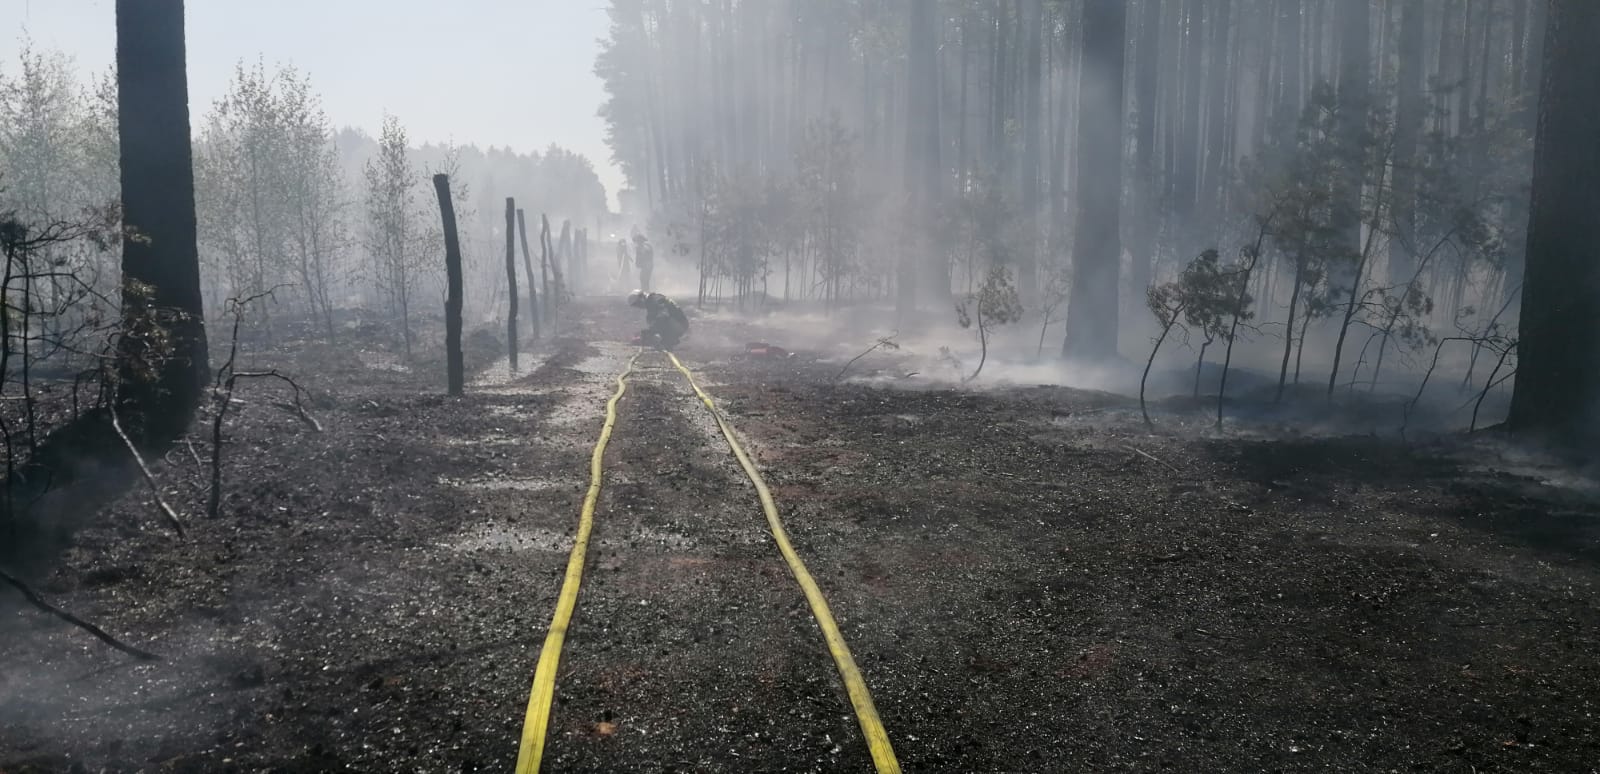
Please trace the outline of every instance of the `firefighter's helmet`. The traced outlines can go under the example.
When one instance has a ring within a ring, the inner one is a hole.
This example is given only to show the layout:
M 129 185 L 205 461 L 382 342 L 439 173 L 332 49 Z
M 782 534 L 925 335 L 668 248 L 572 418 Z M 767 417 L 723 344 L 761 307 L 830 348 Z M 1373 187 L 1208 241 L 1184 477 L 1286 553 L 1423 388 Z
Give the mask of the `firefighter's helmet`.
M 628 304 L 635 307 L 643 305 L 647 297 L 647 293 L 642 290 L 635 290 L 630 292 L 627 298 Z

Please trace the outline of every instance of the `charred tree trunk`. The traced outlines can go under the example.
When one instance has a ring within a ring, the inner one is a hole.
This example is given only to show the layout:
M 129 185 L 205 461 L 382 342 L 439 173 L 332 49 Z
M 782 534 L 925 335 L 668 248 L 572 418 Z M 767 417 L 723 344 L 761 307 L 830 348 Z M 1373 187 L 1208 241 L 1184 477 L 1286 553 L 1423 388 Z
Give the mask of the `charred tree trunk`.
M 528 287 L 529 317 L 532 327 L 533 337 L 537 342 L 541 337 L 541 320 L 538 299 L 538 274 L 534 271 L 526 234 L 525 213 L 519 208 L 516 212 L 517 227 L 523 256 L 524 269 L 528 279 Z
M 1122 0 L 1086 0 L 1084 8 L 1082 83 L 1079 94 L 1076 220 L 1074 232 L 1073 273 L 1063 355 L 1094 360 L 1109 360 L 1117 356 L 1119 272 L 1121 261 L 1119 221 L 1122 184 L 1123 74 L 1125 36 L 1125 7 Z
M 1594 110 L 1593 87 L 1600 79 L 1600 4 L 1589 0 L 1552 0 L 1549 5 L 1544 44 L 1544 74 L 1536 139 L 1532 202 L 1523 287 L 1518 370 L 1507 424 L 1522 434 L 1550 434 L 1576 440 L 1594 437 L 1595 397 L 1600 391 L 1600 331 L 1594 324 L 1600 313 L 1600 265 L 1593 253 L 1600 239 L 1600 133 L 1600 111 Z
M 1043 161 L 1043 92 L 1041 87 L 1043 50 L 1043 0 L 1027 0 L 1027 38 L 1023 76 L 1020 82 L 1023 93 L 1020 101 L 1023 114 L 1019 127 L 1023 135 L 1023 153 L 1019 179 L 1019 202 L 1022 209 L 1022 226 L 1026 231 L 1017 270 L 1017 284 L 1024 304 L 1031 307 L 1037 299 L 1040 258 L 1041 165 Z
M 461 346 L 462 334 L 463 284 L 461 264 L 461 254 L 448 174 L 435 174 L 433 180 L 440 208 L 445 246 L 445 256 L 447 283 L 447 294 L 445 303 L 447 363 L 447 387 L 449 395 L 458 396 L 464 394 L 464 362 Z
M 1539 93 L 1543 70 L 1543 43 L 1547 27 L 1548 0 L 1530 0 L 1524 53 L 1517 61 L 1521 63 L 1519 77 L 1514 84 L 1517 94 L 1512 118 L 1518 128 L 1533 137 L 1537 130 Z M 1508 230 L 1505 263 L 1505 285 L 1508 296 L 1520 293 L 1523 281 L 1530 201 L 1527 190 L 1519 190 L 1512 193 L 1507 204 L 1506 215 Z
M 514 231 L 516 216 L 514 198 L 507 196 L 505 214 L 505 264 L 508 287 L 509 306 L 507 323 L 508 343 L 508 357 L 510 369 L 514 372 L 518 367 L 517 322 L 519 302 L 515 262 L 515 236 Z
M 1185 0 L 1183 11 L 1183 59 L 1180 127 L 1177 140 L 1173 203 L 1180 239 L 1187 239 L 1194 222 L 1199 172 L 1199 151 L 1201 115 L 1202 68 L 1204 43 L 1202 21 L 1203 4 L 1199 0 Z
M 939 126 L 937 106 L 937 38 L 938 24 L 934 4 L 913 2 L 910 6 L 907 87 L 907 127 L 905 176 L 914 222 L 924 235 L 929 232 L 935 218 L 936 194 L 939 187 Z M 919 275 L 918 252 L 939 249 L 939 245 L 923 244 L 918 240 L 918 250 L 903 250 L 899 256 L 896 274 L 896 309 L 898 319 L 905 321 L 916 307 Z
M 1207 71 L 1210 91 L 1207 101 L 1207 126 L 1205 130 L 1203 177 L 1201 187 L 1206 203 L 1206 214 L 1209 219 L 1217 215 L 1225 201 L 1227 186 L 1226 181 L 1232 138 L 1228 132 L 1227 109 L 1232 72 L 1229 66 L 1229 37 L 1231 22 L 1231 0 L 1212 0 L 1211 44 L 1210 61 Z
M 1415 210 L 1417 191 L 1417 166 L 1418 145 L 1424 126 L 1426 110 L 1423 98 L 1424 0 L 1399 0 L 1402 4 L 1399 37 L 1393 167 L 1394 173 L 1392 220 L 1400 238 L 1390 239 L 1388 254 L 1388 279 L 1393 286 L 1410 281 L 1415 265 L 1414 251 L 1416 235 Z
M 1335 190 L 1337 198 L 1335 205 L 1343 235 L 1341 249 L 1353 257 L 1362 253 L 1362 200 L 1371 68 L 1370 61 L 1369 0 L 1348 0 L 1339 4 L 1339 36 L 1340 62 L 1337 95 L 1342 147 L 1345 159 Z M 1344 263 L 1340 262 L 1342 276 L 1336 278 L 1342 282 L 1354 282 Z
M 1161 0 L 1144 0 L 1141 4 L 1141 19 L 1138 33 L 1134 81 L 1135 97 L 1135 135 L 1134 184 L 1137 194 L 1139 223 L 1128 229 L 1130 256 L 1130 293 L 1137 295 L 1152 283 L 1156 225 L 1158 221 L 1158 201 L 1154 163 L 1161 25 Z
M 1278 5 L 1282 20 L 1279 56 L 1280 64 L 1281 100 L 1277 107 L 1279 119 L 1276 126 L 1277 141 L 1281 143 L 1292 143 L 1304 101 L 1304 68 L 1302 22 L 1302 0 L 1281 0 Z
M 1280 372 L 1274 399 L 1275 403 L 1281 402 L 1285 391 L 1290 358 L 1293 353 L 1295 342 L 1294 327 L 1297 317 L 1305 267 L 1305 260 L 1303 256 L 1303 248 L 1297 248 L 1295 268 L 1284 336 L 1284 348 L 1280 365 Z
M 136 435 L 143 444 L 160 443 L 185 431 L 199 402 L 209 371 L 199 269 L 186 67 L 183 0 L 117 0 L 117 63 L 122 212 L 124 229 L 122 264 L 124 335 L 121 398 L 139 421 Z M 171 349 L 163 352 L 154 342 L 165 334 Z

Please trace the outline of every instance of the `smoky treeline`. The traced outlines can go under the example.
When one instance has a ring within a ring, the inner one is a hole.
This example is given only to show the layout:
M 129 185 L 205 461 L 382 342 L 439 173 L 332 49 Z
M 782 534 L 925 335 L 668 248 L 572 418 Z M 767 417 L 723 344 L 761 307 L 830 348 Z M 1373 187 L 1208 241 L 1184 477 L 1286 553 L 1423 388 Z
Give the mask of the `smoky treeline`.
M 1175 323 L 1201 357 L 1245 359 L 1274 376 L 1278 396 L 1304 381 L 1327 393 L 1375 390 L 1393 375 L 1410 387 L 1439 355 L 1470 388 L 1502 384 L 1512 371 L 1547 3 L 1524 0 L 847 0 L 837 2 L 612 0 L 612 30 L 596 65 L 610 95 L 602 110 L 617 163 L 679 253 L 699 260 L 703 297 L 814 299 L 831 304 L 892 299 L 902 316 L 960 306 L 1000 310 L 994 321 L 1050 329 L 1068 356 L 1144 358 L 1155 335 Z
M 505 275 L 497 269 L 501 239 L 499 202 L 514 195 L 525 209 L 582 225 L 596 223 L 608 213 L 605 190 L 588 159 L 556 146 L 529 154 L 493 147 L 415 143 L 399 116 L 385 116 L 375 134 L 331 124 L 311 78 L 290 66 L 238 65 L 225 94 L 212 104 L 191 105 L 199 251 L 206 310 L 220 316 L 230 299 L 273 293 L 256 306 L 260 331 L 334 339 L 339 325 L 361 316 L 393 324 L 400 343 L 409 346 L 413 319 L 441 315 L 443 286 L 442 235 L 429 177 L 443 171 L 455 182 L 469 293 L 486 320 L 505 303 Z M 17 59 L 0 63 L 0 216 L 31 236 L 7 245 L 18 278 L 46 265 L 54 276 L 37 299 L 19 303 L 19 321 L 37 320 L 36 329 L 87 331 L 86 320 L 117 308 L 119 240 L 77 238 L 116 232 L 119 163 L 116 80 L 113 74 L 84 78 L 68 56 L 23 41 Z M 69 286 L 101 303 L 68 304 Z
M 159 415 L 181 424 L 202 401 L 214 410 L 216 450 L 237 378 L 267 375 L 291 385 L 294 405 L 300 406 L 301 387 L 278 373 L 247 373 L 254 353 L 289 343 L 334 352 L 371 347 L 403 369 L 413 365 L 418 342 L 434 352 L 445 311 L 445 267 L 441 215 L 429 177 L 447 173 L 455 190 L 466 295 L 473 325 L 505 316 L 509 301 L 501 254 L 505 238 L 500 204 L 513 196 L 536 220 L 547 214 L 559 233 L 550 261 L 577 261 L 583 253 L 576 240 L 608 216 L 605 190 L 587 158 L 554 145 L 540 152 L 414 142 L 400 116 L 384 116 L 375 133 L 333 126 L 311 78 L 289 66 L 239 63 L 223 96 L 208 104 L 191 101 L 189 116 L 150 113 L 151 121 L 189 136 L 189 155 L 149 157 L 149 149 L 126 149 L 126 111 L 156 111 L 140 104 L 120 105 L 118 72 L 85 77 L 69 57 L 22 40 L 15 58 L 0 62 L 0 290 L 5 312 L 0 315 L 0 458 L 12 486 L 0 500 L 0 529 L 19 511 L 13 498 L 38 498 L 34 487 L 66 486 L 65 474 L 29 470 L 52 459 L 91 459 L 92 454 L 48 452 L 49 439 L 63 429 L 91 427 L 96 414 L 122 401 L 135 442 L 140 421 Z M 200 372 L 213 400 L 203 400 L 192 371 L 174 371 L 185 347 L 205 350 L 207 322 L 220 371 L 210 372 L 204 357 L 189 357 L 182 368 Z M 166 285 L 188 285 L 183 266 L 199 274 L 198 297 L 174 300 Z M 126 189 L 131 168 L 141 187 L 144 224 L 137 224 Z M 140 11 L 181 25 L 181 4 L 161 3 Z M 157 383 L 164 397 L 139 400 L 135 389 Z M 194 180 L 192 195 L 180 196 L 173 175 Z M 132 408 L 165 401 L 176 408 L 151 413 Z M 163 76 L 183 75 L 181 51 L 176 70 L 164 59 Z M 167 83 L 168 109 L 185 98 Z M 142 125 L 132 130 L 138 138 L 154 132 Z

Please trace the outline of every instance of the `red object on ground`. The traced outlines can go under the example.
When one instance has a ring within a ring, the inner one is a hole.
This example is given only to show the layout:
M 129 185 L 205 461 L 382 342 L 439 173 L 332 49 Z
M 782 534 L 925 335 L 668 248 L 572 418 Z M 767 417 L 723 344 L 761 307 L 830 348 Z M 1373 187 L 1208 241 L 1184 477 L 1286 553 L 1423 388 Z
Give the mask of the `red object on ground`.
M 747 343 L 747 355 L 753 357 L 782 358 L 788 357 L 791 353 L 780 347 L 774 346 L 764 342 Z

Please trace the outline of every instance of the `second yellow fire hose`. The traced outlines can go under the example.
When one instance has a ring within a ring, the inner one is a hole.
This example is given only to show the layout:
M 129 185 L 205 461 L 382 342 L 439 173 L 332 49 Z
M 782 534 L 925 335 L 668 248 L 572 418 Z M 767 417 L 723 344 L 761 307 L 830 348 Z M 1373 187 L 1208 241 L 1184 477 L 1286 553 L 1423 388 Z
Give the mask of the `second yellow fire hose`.
M 846 688 L 878 774 L 899 774 L 900 768 L 866 685 L 840 632 L 823 595 L 790 543 L 773 498 L 762 476 L 709 396 L 699 387 L 692 374 L 670 351 L 668 356 L 676 368 L 685 376 L 693 390 L 710 412 L 740 464 L 756 489 L 771 532 L 786 563 L 802 589 L 826 641 Z

